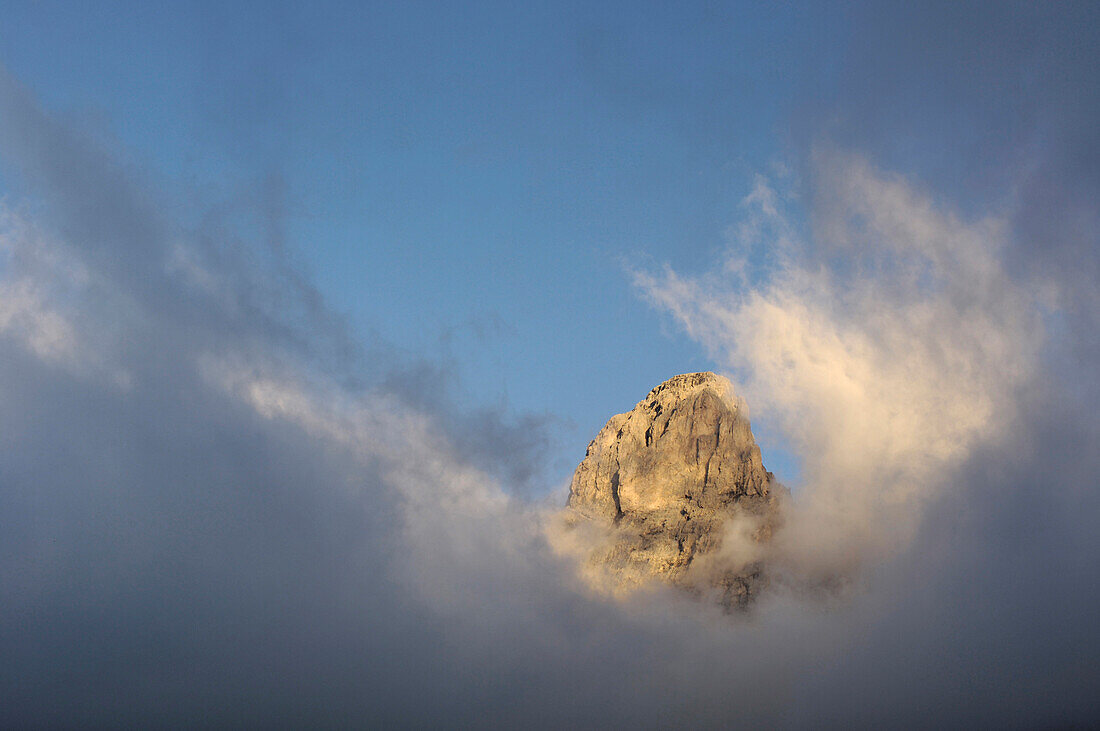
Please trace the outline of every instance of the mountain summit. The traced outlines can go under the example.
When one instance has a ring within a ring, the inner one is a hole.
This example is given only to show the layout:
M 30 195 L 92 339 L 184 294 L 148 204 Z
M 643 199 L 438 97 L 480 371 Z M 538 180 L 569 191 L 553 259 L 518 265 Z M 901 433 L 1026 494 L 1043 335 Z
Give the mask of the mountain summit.
M 743 609 L 763 583 L 762 567 L 756 557 L 760 542 L 768 540 L 777 522 L 779 492 L 783 490 L 764 467 L 742 401 L 735 396 L 730 382 L 711 372 L 678 375 L 656 387 L 628 413 L 613 416 L 588 446 L 586 455 L 573 476 L 567 510 L 571 524 L 587 523 L 607 528 L 606 537 L 589 555 L 589 565 L 608 569 L 612 580 L 627 588 L 655 577 L 699 593 L 715 593 L 726 607 Z

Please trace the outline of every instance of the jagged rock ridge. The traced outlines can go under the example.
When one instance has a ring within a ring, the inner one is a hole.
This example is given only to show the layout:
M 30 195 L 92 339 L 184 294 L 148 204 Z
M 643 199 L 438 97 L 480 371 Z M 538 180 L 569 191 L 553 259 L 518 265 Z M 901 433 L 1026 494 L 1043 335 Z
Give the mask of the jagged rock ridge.
M 678 375 L 653 389 L 632 411 L 612 417 L 591 443 L 572 480 L 568 506 L 572 521 L 587 521 L 608 527 L 611 537 L 591 553 L 590 562 L 607 568 L 617 580 L 630 584 L 657 577 L 694 591 L 717 591 L 728 607 L 744 607 L 764 582 L 758 561 L 742 565 L 718 560 L 732 520 L 738 519 L 751 530 L 750 541 L 768 540 L 777 518 L 777 484 L 765 469 L 742 403 L 734 395 L 729 381 L 711 372 Z

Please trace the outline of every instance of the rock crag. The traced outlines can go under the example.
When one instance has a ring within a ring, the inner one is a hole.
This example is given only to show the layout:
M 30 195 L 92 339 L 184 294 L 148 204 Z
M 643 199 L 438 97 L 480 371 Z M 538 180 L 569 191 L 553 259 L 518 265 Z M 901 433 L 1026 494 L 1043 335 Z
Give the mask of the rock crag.
M 588 557 L 589 565 L 606 569 L 605 576 L 627 588 L 656 577 L 697 593 L 713 593 L 727 608 L 745 608 L 764 583 L 763 569 L 753 548 L 768 540 L 777 524 L 779 487 L 764 466 L 743 405 L 727 380 L 710 372 L 679 375 L 656 387 L 628 413 L 613 416 L 590 444 L 573 477 L 567 509 L 569 522 L 603 526 L 605 537 Z

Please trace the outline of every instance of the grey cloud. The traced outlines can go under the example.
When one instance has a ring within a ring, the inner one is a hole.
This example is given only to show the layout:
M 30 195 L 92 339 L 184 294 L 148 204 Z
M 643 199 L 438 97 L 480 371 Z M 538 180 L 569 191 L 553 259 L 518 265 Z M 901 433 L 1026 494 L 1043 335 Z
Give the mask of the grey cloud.
M 1100 631 L 1094 618 L 1100 590 L 1097 568 L 1100 544 L 1095 528 L 1100 512 L 1096 483 L 1100 463 L 1092 446 L 1100 436 L 1095 416 L 1066 401 L 1064 392 L 1042 387 L 1025 397 L 1027 418 L 1009 445 L 977 454 L 958 477 L 957 488 L 934 507 L 911 551 L 890 568 L 857 642 L 853 642 L 838 665 L 809 678 L 797 712 L 803 721 L 827 720 L 830 724 L 1013 727 L 1071 727 L 1091 724 L 1100 714 L 1100 668 L 1095 659 L 1100 643 Z
M 347 336 L 313 290 L 272 249 L 244 249 L 214 220 L 195 233 L 160 215 L 142 175 L 52 117 L 9 76 L 1 90 L 3 157 L 33 192 L 31 204 L 4 212 L 4 300 L 12 315 L 0 323 L 0 447 L 1 591 L 2 725 L 285 724 L 358 720 L 432 720 L 455 700 L 424 705 L 425 685 L 440 690 L 455 669 L 439 669 L 440 627 L 391 573 L 401 547 L 399 499 L 372 461 L 354 458 L 296 426 L 268 419 L 214 388 L 201 370 L 204 354 L 228 353 L 258 367 L 276 360 L 349 384 L 348 399 L 365 392 L 363 383 L 382 382 L 381 394 L 401 394 L 386 385 L 386 373 L 412 373 L 382 344 L 350 363 L 340 355 Z M 501 414 L 485 414 L 476 424 L 462 423 L 469 440 L 514 429 Z M 453 410 L 444 399 L 417 404 L 405 399 L 412 413 Z M 35 350 L 34 343 L 48 334 L 61 350 Z M 521 470 L 527 455 L 518 447 L 506 462 Z M 426 391 L 439 376 L 429 371 L 413 386 Z

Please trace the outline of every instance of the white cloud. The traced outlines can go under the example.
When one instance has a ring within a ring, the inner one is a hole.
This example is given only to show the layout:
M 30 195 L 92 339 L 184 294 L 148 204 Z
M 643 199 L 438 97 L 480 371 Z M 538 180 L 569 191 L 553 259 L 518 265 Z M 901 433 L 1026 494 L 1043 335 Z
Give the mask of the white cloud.
M 759 177 L 746 201 L 749 234 L 740 236 L 734 256 L 750 256 L 754 246 L 771 246 L 775 266 L 759 267 L 731 280 L 726 272 L 693 280 L 667 270 L 659 274 L 635 273 L 636 283 L 653 303 L 666 310 L 734 374 L 755 411 L 777 422 L 802 459 L 805 482 L 798 496 L 795 521 L 784 531 L 778 545 L 816 563 L 826 557 L 833 568 L 856 561 L 867 552 L 900 548 L 913 535 L 924 507 L 951 483 L 951 475 L 976 446 L 997 439 L 1016 418 L 1016 391 L 1033 374 L 1042 335 L 1035 298 L 1027 286 L 1009 276 L 1001 260 L 1007 225 L 997 217 L 967 222 L 896 176 L 884 175 L 857 156 L 833 152 L 816 155 L 810 241 L 793 237 L 797 228 L 781 210 L 780 197 Z M 774 238 L 762 241 L 760 231 L 772 231 Z

